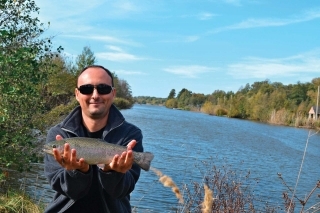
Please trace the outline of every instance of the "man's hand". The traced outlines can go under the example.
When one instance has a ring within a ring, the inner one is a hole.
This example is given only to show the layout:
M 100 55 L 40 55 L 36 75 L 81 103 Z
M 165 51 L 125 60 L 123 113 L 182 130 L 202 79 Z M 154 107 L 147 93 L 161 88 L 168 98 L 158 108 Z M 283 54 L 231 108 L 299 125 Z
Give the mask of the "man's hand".
M 137 144 L 136 140 L 132 140 L 127 146 L 127 150 L 120 155 L 122 156 L 116 155 L 115 155 L 111 163 L 104 166 L 103 171 L 114 171 L 122 173 L 126 173 L 129 169 L 130 170 L 134 161 L 133 150 L 132 152 L 133 147 Z
M 53 152 L 55 160 L 63 167 L 67 170 L 78 170 L 84 173 L 88 172 L 89 168 L 89 165 L 86 163 L 85 162 L 83 158 L 80 158 L 78 161 L 76 155 L 76 151 L 75 149 L 71 149 L 70 151 L 70 147 L 68 143 L 67 142 L 64 146 L 64 148 L 63 157 L 61 154 L 57 149 L 53 148 Z M 61 140 L 63 139 L 60 135 L 56 135 L 56 140 Z

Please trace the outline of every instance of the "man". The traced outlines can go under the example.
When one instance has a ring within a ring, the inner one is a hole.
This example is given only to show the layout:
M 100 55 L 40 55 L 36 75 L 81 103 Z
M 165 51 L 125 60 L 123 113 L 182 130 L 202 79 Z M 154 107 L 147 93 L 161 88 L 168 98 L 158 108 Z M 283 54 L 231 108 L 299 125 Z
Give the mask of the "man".
M 52 202 L 48 205 L 45 211 L 46 213 L 69 212 L 85 213 L 126 212 L 131 212 L 130 199 L 130 194 L 133 190 L 140 175 L 140 169 L 137 165 L 133 164 L 133 157 L 132 150 L 139 152 L 143 152 L 142 139 L 143 137 L 140 129 L 126 121 L 120 111 L 112 104 L 116 94 L 116 91 L 113 84 L 113 78 L 111 72 L 102 66 L 93 65 L 83 69 L 78 78 L 75 93 L 76 98 L 80 105 L 73 110 L 63 121 L 49 130 L 46 142 L 73 137 L 84 137 L 101 138 L 107 142 L 114 143 L 120 145 L 127 146 L 127 151 L 123 152 L 120 156 L 116 155 L 110 164 L 106 165 L 89 165 L 85 163 L 85 159 L 77 159 L 76 150 L 71 150 L 69 145 L 65 143 L 63 156 L 55 149 L 53 149 L 54 156 L 48 155 L 45 156 L 45 174 L 48 179 L 52 189 L 56 192 Z

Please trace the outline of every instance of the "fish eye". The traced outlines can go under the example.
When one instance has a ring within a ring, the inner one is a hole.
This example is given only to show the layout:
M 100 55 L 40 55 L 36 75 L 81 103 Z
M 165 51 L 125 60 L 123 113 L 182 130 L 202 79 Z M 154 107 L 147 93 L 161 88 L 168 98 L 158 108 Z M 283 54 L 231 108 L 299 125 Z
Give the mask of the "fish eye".
M 52 145 L 52 148 L 56 148 L 56 145 Z

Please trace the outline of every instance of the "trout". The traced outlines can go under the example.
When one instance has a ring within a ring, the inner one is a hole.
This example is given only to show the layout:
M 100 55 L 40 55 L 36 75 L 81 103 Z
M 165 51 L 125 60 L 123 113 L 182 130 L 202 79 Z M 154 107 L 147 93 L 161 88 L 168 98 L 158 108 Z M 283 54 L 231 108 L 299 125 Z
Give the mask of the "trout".
M 64 144 L 67 143 L 69 144 L 71 149 L 75 149 L 77 154 L 77 159 L 84 158 L 85 162 L 92 165 L 101 164 L 109 164 L 113 158 L 116 154 L 120 155 L 127 150 L 127 147 L 110 143 L 100 139 L 89 138 L 83 137 L 75 137 L 71 138 L 68 138 L 51 142 L 44 145 L 43 151 L 49 154 L 53 155 L 53 148 L 55 148 L 63 155 L 64 148 Z M 150 164 L 154 157 L 153 153 L 147 152 L 134 152 L 133 150 L 134 162 L 144 170 L 147 171 L 150 169 Z

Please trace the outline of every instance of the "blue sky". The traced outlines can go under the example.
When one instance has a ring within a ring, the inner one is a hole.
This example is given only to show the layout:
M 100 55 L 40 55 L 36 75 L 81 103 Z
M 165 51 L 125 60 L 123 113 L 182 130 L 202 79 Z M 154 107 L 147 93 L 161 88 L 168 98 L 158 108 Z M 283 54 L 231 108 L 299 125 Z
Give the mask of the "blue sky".
M 61 45 L 64 49 L 64 54 L 71 59 L 75 59 L 82 51 L 84 46 L 89 46 L 96 56 L 97 63 L 106 67 L 128 82 L 131 87 L 133 96 L 144 96 L 167 97 L 171 89 L 175 89 L 177 94 L 183 87 L 195 93 L 210 94 L 216 90 L 232 91 L 236 92 L 241 86 L 268 79 L 272 82 L 280 82 L 286 85 L 290 84 L 310 82 L 313 78 L 320 77 L 320 1 L 316 0 L 303 1 L 299 0 L 282 1 L 276 0 L 181 0 L 120 0 L 116 1 L 98 0 L 58 0 L 52 1 L 34 0 L 40 9 L 39 20 L 44 23 L 51 22 L 46 35 L 56 36 L 53 40 L 55 46 Z

